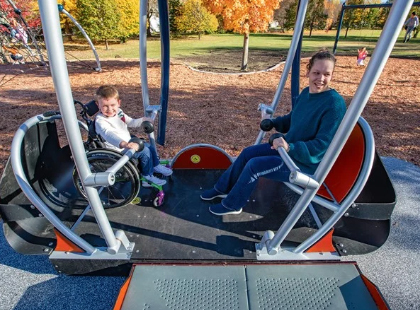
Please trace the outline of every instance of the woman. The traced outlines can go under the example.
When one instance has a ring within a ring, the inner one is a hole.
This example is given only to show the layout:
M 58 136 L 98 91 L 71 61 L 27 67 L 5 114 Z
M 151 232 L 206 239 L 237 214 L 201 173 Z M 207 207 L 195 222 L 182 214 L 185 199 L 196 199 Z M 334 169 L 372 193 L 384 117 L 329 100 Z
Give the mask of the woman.
M 272 147 L 267 143 L 245 148 L 234 162 L 222 175 L 213 188 L 202 193 L 201 200 L 212 200 L 216 198 L 224 198 L 219 204 L 211 205 L 209 209 L 214 215 L 240 214 L 256 185 L 259 177 L 263 177 L 283 182 L 288 181 L 290 173 L 277 151 L 278 147 L 283 147 L 296 164 L 304 173 L 313 174 L 331 142 L 344 116 L 346 109 L 345 101 L 330 85 L 336 61 L 334 55 L 327 51 L 323 50 L 312 56 L 307 66 L 307 74 L 309 86 L 304 89 L 297 99 L 294 109 L 288 114 L 274 119 L 274 127 L 279 132 L 285 133 L 284 138 L 274 139 Z

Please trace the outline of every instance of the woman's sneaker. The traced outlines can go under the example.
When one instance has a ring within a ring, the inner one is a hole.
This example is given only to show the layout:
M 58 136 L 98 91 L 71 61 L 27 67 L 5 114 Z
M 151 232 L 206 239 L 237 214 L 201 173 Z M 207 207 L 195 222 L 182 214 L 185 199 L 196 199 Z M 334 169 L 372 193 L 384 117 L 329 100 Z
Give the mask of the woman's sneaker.
M 212 200 L 216 198 L 226 198 L 227 196 L 227 194 L 225 194 L 218 192 L 216 189 L 212 188 L 214 189 L 210 189 L 203 192 L 200 196 L 201 199 L 207 201 Z
M 163 180 L 156 177 L 152 175 L 143 175 L 143 177 L 148 181 L 142 181 L 142 186 L 145 187 L 151 187 L 153 186 L 149 183 L 153 183 L 157 185 L 162 186 L 166 184 L 166 180 Z
M 159 166 L 154 167 L 154 172 L 157 173 L 162 174 L 164 176 L 168 176 L 172 175 L 173 172 L 172 169 L 169 168 L 162 165 L 157 165 Z

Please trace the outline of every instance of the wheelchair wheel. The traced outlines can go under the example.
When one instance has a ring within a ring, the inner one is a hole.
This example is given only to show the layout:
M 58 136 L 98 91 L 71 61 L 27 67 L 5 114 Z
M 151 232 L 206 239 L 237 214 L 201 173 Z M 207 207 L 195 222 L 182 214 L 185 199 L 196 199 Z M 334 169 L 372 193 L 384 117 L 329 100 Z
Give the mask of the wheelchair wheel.
M 129 161 L 115 174 L 116 180 L 113 186 L 98 188 L 100 198 L 103 204 L 104 208 L 109 208 L 122 206 L 131 203 L 137 196 L 140 189 L 139 172 L 133 163 Z M 99 149 L 101 150 L 93 150 L 86 153 L 90 168 L 93 173 L 98 172 L 104 172 L 122 157 L 121 153 L 110 150 Z M 77 190 L 83 197 L 87 198 L 86 194 L 76 169 L 73 170 L 73 181 Z

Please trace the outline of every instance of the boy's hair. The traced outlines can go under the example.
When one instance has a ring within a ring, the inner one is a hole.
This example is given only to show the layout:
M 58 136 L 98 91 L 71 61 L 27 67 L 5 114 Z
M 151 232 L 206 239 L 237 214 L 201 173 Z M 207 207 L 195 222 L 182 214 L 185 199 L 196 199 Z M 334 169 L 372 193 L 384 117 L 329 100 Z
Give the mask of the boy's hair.
M 415 17 L 416 13 L 415 10 L 414 12 L 413 10 L 412 15 L 414 15 Z
M 97 101 L 102 98 L 107 99 L 116 98 L 114 99 L 119 100 L 119 93 L 117 89 L 113 86 L 109 85 L 103 85 L 98 88 L 95 94 L 95 100 Z
M 331 60 L 334 64 L 335 67 L 336 60 L 335 56 L 330 52 L 326 49 L 324 49 L 317 52 L 317 53 L 312 56 L 307 65 L 307 68 L 308 72 L 310 71 L 313 65 L 316 60 Z

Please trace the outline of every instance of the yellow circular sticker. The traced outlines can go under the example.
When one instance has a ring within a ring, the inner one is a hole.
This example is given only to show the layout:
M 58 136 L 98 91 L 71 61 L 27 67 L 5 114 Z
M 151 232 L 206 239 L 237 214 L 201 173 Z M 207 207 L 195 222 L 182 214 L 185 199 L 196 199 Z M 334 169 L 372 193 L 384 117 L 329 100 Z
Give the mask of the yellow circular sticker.
M 136 197 L 136 199 L 135 197 L 131 203 L 134 204 L 139 204 L 141 202 L 141 198 L 140 197 Z
M 200 156 L 198 155 L 192 155 L 191 158 L 191 162 L 195 164 L 199 163 L 201 160 Z

